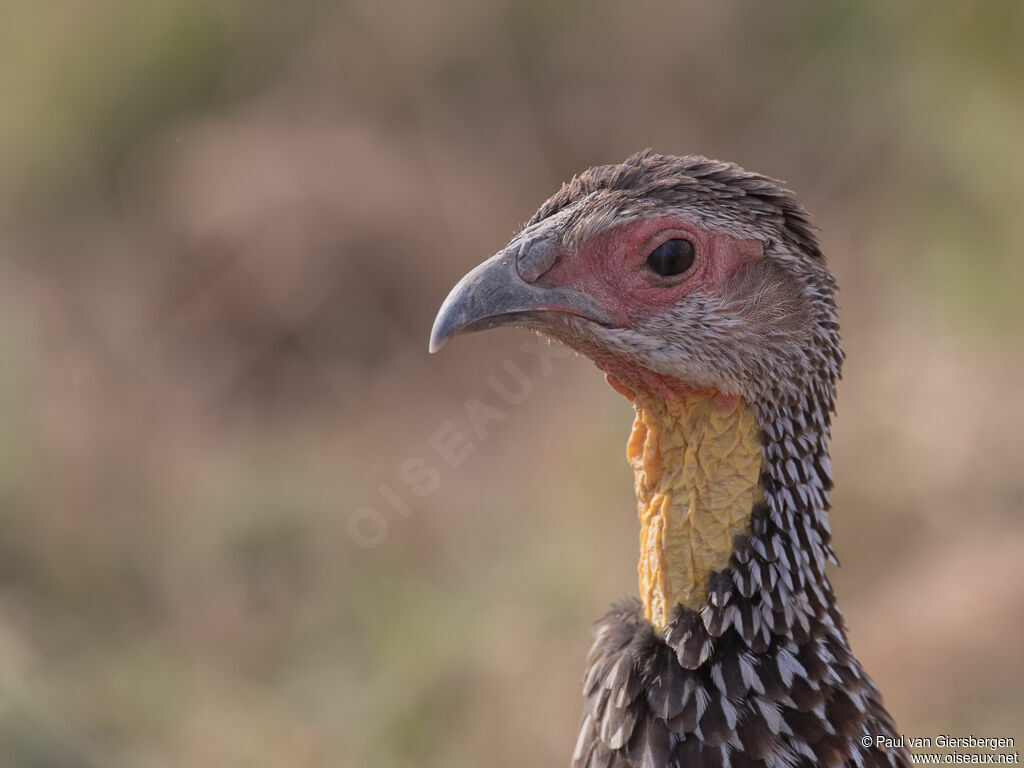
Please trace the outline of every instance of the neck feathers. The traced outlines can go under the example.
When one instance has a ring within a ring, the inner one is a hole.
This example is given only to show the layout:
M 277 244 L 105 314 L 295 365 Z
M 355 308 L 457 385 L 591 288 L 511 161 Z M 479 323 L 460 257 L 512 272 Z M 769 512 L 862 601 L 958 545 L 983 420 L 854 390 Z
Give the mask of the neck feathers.
M 628 453 L 636 471 L 641 524 L 641 600 L 622 601 L 597 623 L 584 684 L 585 709 L 571 766 L 792 766 L 803 765 L 908 768 L 907 752 L 863 743 L 864 734 L 891 736 L 897 732 L 876 688 L 852 654 L 823 568 L 831 555 L 826 514 L 831 483 L 827 452 L 830 388 L 802 402 L 784 407 L 731 403 L 715 396 L 683 395 L 685 403 L 636 394 L 637 417 Z M 713 488 L 732 489 L 732 504 L 712 494 Z M 658 626 L 660 611 L 668 611 L 667 627 Z M 735 530 L 726 552 L 720 542 Z
M 714 636 L 733 623 L 756 647 L 767 643 L 771 634 L 801 633 L 810 618 L 833 605 L 834 599 L 824 571 L 827 560 L 834 560 L 827 518 L 831 472 L 827 448 L 829 411 L 804 402 L 789 408 L 768 408 L 711 392 L 654 395 L 643 391 L 633 398 L 636 414 L 626 453 L 634 471 L 640 528 L 639 588 L 644 615 L 659 634 L 667 631 L 679 611 L 702 615 Z
M 725 398 L 709 392 L 665 399 L 646 395 L 635 398 L 636 416 L 626 452 L 634 471 L 640 525 L 640 558 L 638 567 L 641 599 L 646 617 L 661 632 L 667 627 L 672 610 L 678 605 L 697 610 L 703 605 L 710 574 L 726 567 L 733 551 L 733 540 L 748 531 L 753 504 L 761 500 L 760 476 L 762 459 L 755 412 L 739 398 Z

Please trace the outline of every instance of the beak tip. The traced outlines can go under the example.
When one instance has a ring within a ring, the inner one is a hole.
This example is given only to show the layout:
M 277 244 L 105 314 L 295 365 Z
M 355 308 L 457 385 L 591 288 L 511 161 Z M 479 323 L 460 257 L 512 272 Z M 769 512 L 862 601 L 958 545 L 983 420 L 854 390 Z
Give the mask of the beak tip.
M 473 306 L 473 291 L 466 289 L 468 275 L 454 286 L 442 304 L 435 318 L 431 331 L 428 348 L 430 354 L 435 354 L 464 329 L 471 319 L 470 312 Z M 473 282 L 469 281 L 468 285 L 470 289 L 474 288 Z
M 446 322 L 447 316 L 443 308 L 436 319 L 432 329 L 429 341 L 428 350 L 430 354 L 434 354 L 441 350 L 451 339 L 457 333 L 457 329 L 452 327 L 452 323 Z

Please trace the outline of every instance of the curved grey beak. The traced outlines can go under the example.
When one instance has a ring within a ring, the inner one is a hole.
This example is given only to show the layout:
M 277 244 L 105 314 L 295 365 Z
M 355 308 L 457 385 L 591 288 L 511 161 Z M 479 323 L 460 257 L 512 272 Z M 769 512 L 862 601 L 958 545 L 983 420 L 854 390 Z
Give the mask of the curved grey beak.
M 466 274 L 453 288 L 441 306 L 432 328 L 429 346 L 430 353 L 438 352 L 454 335 L 510 325 L 541 328 L 545 325 L 543 313 L 553 312 L 574 314 L 604 325 L 612 325 L 612 320 L 588 294 L 568 288 L 539 286 L 522 278 L 520 271 L 536 280 L 538 254 L 550 267 L 555 259 L 550 247 L 533 240 L 521 246 L 518 240 Z

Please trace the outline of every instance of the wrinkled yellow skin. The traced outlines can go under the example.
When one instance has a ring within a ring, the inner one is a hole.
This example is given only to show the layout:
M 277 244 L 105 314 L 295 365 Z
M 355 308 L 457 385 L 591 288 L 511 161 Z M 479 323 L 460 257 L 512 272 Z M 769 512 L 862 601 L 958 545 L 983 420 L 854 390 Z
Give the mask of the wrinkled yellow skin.
M 664 631 L 676 604 L 696 609 L 704 603 L 709 574 L 726 567 L 732 552 L 734 536 L 748 530 L 753 503 L 760 498 L 761 448 L 753 409 L 738 398 L 727 398 L 712 392 L 665 397 L 637 393 L 634 400 L 636 415 L 626 455 L 634 470 L 640 530 L 639 585 L 646 616 L 659 631 Z

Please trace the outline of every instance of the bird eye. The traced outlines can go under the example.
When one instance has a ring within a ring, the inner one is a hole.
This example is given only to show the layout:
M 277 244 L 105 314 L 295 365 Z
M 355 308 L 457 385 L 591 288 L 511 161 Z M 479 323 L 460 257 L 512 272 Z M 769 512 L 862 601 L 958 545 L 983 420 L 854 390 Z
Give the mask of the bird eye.
M 670 239 L 660 245 L 651 252 L 646 261 L 647 266 L 655 273 L 661 276 L 671 276 L 683 273 L 694 263 L 694 247 L 690 241 L 683 239 Z

